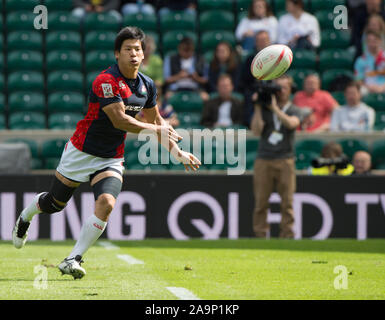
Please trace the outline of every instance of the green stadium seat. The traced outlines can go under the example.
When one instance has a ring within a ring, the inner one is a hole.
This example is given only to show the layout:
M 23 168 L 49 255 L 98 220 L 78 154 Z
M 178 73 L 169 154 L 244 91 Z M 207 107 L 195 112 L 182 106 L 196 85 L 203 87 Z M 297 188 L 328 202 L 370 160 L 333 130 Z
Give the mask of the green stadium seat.
M 234 1 L 232 0 L 198 0 L 198 8 L 200 12 L 203 12 L 209 10 L 224 10 L 233 11 L 233 7 Z
M 334 79 L 335 80 L 338 76 L 342 76 L 342 75 L 352 78 L 350 79 L 354 79 L 354 72 L 348 69 L 330 69 L 322 73 L 322 78 L 321 76 L 322 84 L 322 88 L 325 90 L 330 90 L 330 85 Z
M 0 75 L 0 92 L 3 92 L 5 87 L 4 84 L 4 76 L 1 72 Z
M 195 16 L 185 12 L 179 11 L 172 11 L 172 12 L 165 14 L 160 17 L 160 30 L 162 34 L 168 31 L 175 30 L 184 30 L 195 31 L 196 27 L 196 25 Z
M 286 73 L 292 77 L 297 89 L 302 90 L 303 88 L 303 82 L 306 77 L 307 76 L 311 74 L 318 74 L 316 70 L 312 69 L 289 69 Z
M 35 30 L 34 27 L 34 20 L 36 16 L 31 9 L 31 11 L 21 10 L 17 10 L 19 11 L 14 11 L 6 14 L 6 24 L 7 32 L 15 31 L 20 30 L 31 31 Z
M 203 12 L 199 15 L 200 31 L 201 33 L 207 31 L 219 30 L 224 31 L 234 31 L 235 25 L 234 15 L 232 12 L 223 10 L 212 10 Z
M 30 71 L 16 71 L 18 72 L 13 72 L 9 74 L 8 79 L 8 92 L 11 93 L 15 91 L 20 91 L 25 90 L 32 91 L 36 91 L 40 92 L 44 87 L 44 78 L 42 72 Z
M 0 52 L 3 52 L 4 48 L 4 38 L 2 33 L 0 33 Z
M 49 115 L 48 120 L 48 128 L 54 130 L 71 130 L 75 129 L 78 122 L 84 118 L 84 117 L 81 113 L 59 112 L 61 113 L 56 113 Z
M 5 110 L 5 98 L 4 94 L 0 92 L 0 113 L 3 113 Z
M 293 53 L 293 61 L 291 67 L 291 68 L 296 69 L 316 69 L 317 65 L 317 56 L 315 52 L 314 51 L 306 50 L 295 50 Z
M 132 14 L 126 15 L 123 18 L 123 26 L 130 26 L 134 25 L 140 28 L 144 31 L 147 32 L 151 31 L 153 32 L 157 32 L 157 19 L 156 15 L 152 15 L 140 13 L 136 14 Z
M 64 0 L 43 0 L 42 3 L 43 4 L 47 7 L 48 11 L 48 12 L 61 11 L 71 11 L 73 8 L 73 3 L 72 1 Z
M 59 70 L 75 70 L 82 71 L 82 55 L 79 51 L 69 50 L 55 50 L 49 52 L 46 56 L 46 68 L 48 72 Z
M 81 22 L 80 18 L 77 17 L 66 11 L 56 11 L 54 12 L 50 12 L 48 15 L 48 27 L 50 31 L 77 31 L 81 30 Z
M 7 60 L 7 68 L 8 72 L 21 71 L 39 71 L 43 69 L 43 57 L 42 53 L 36 51 L 26 50 L 19 50 L 17 51 L 13 51 L 8 53 Z
M 334 98 L 340 105 L 344 105 L 346 102 L 345 98 L 344 93 L 343 91 L 336 91 L 331 93 Z
M 113 13 L 109 12 L 106 12 L 102 13 L 89 13 L 85 16 L 83 24 L 85 32 L 86 31 L 94 31 L 98 30 L 103 31 L 112 31 L 117 32 L 120 28 L 121 24 L 117 17 Z
M 324 50 L 320 52 L 319 68 L 321 72 L 328 71 L 326 70 L 332 69 L 336 66 L 342 69 L 353 69 L 354 55 L 350 52 L 346 50 L 340 49 L 327 49 L 329 50 Z
M 333 10 L 322 10 L 314 13 L 314 14 L 318 21 L 320 26 L 321 30 L 330 30 L 334 29 L 334 21 L 336 16 L 334 15 Z
M 252 2 L 252 0 L 237 0 L 236 2 L 235 0 L 236 11 L 238 14 L 238 16 L 240 12 L 241 13 L 248 12 L 250 6 Z M 271 0 L 267 1 L 271 4 Z
M 85 43 L 84 41 L 86 53 L 92 50 L 112 50 L 114 49 L 114 45 L 116 34 L 113 32 L 108 31 L 104 32 L 100 31 L 90 31 L 92 32 L 88 32 L 85 36 Z
M 5 116 L 4 114 L 0 114 L 0 130 L 5 130 L 6 128 L 6 123 Z
M 46 108 L 45 97 L 43 91 L 39 92 L 21 91 L 16 91 L 9 95 L 8 107 L 10 113 L 21 111 L 25 111 L 29 112 L 30 111 L 45 112 Z
M 43 168 L 47 170 L 55 170 L 57 167 L 60 161 L 60 157 L 57 157 L 53 158 L 45 158 L 44 161 L 44 166 Z
M 220 42 L 224 41 L 230 43 L 231 46 L 234 46 L 236 43 L 235 37 L 233 32 L 227 31 L 208 31 L 201 34 L 201 52 L 204 52 L 215 49 L 216 45 Z
M 77 92 L 72 92 L 69 91 L 65 92 L 57 92 L 53 93 L 48 96 L 48 113 L 61 112 L 82 112 L 85 108 L 85 103 L 84 94 Z
M 317 139 L 306 139 L 302 140 L 298 140 L 295 144 L 295 149 L 298 150 L 302 150 L 311 151 L 320 154 L 324 145 L 325 144 L 323 140 Z
M 321 50 L 330 49 L 345 49 L 350 45 L 351 37 L 351 32 L 348 30 L 324 30 L 322 31 L 321 32 Z
M 334 7 L 338 5 L 344 5 L 346 4 L 346 0 L 312 0 L 310 1 L 311 7 L 311 12 L 316 12 L 322 10 L 330 10 L 332 13 L 333 11 Z
M 81 50 L 81 46 L 82 42 L 80 33 L 75 31 L 55 31 L 47 33 L 49 34 L 46 37 L 46 51 L 48 52 L 52 50 L 62 50 L 60 49 L 75 50 L 73 49 Z
M 356 151 L 360 151 L 361 150 L 365 151 L 369 151 L 368 143 L 364 140 L 354 139 L 340 139 L 336 141 L 342 146 L 342 147 L 345 154 L 351 159 Z
M 42 51 L 43 45 L 43 40 L 41 32 L 35 31 L 13 31 L 8 34 L 7 39 L 7 48 L 8 52 L 15 50 L 31 50 Z
M 162 48 L 163 52 L 171 51 L 173 50 L 177 50 L 178 45 L 181 40 L 185 37 L 189 37 L 190 38 L 194 41 L 195 45 L 197 45 L 197 37 L 196 33 L 190 31 L 182 30 L 175 30 L 173 31 L 169 31 L 164 34 L 162 38 Z
M 0 72 L 4 72 L 4 64 L 5 66 L 4 56 L 2 52 L 0 52 Z
M 27 144 L 30 150 L 32 158 L 38 158 L 40 155 L 38 143 L 34 140 L 22 138 L 12 138 L 6 140 L 5 143 L 23 143 Z
M 60 158 L 65 146 L 68 141 L 67 139 L 50 139 L 43 141 L 43 142 L 41 146 L 41 156 L 44 158 Z
M 9 128 L 12 130 L 41 130 L 46 128 L 45 123 L 45 117 L 43 113 L 35 112 L 18 112 L 10 114 L 9 119 Z
M 364 102 L 368 105 L 373 108 L 377 111 L 385 111 L 385 94 L 383 93 L 378 94 L 376 93 L 371 93 L 373 94 L 368 94 L 363 98 L 363 102 Z
M 180 126 L 185 128 L 189 128 L 190 126 L 199 125 L 200 123 L 201 117 L 201 113 L 199 112 L 180 112 L 176 114 L 180 122 Z
M 286 0 L 272 0 L 274 3 L 274 10 L 275 14 L 277 17 L 278 19 L 278 12 L 282 12 L 287 13 L 286 10 Z M 304 0 L 304 6 L 306 11 L 309 11 L 310 7 L 310 2 L 313 0 Z
M 33 11 L 34 7 L 40 4 L 40 1 L 38 0 L 5 0 L 5 12 L 8 14 L 14 11 L 24 10 Z
M 86 77 L 86 85 L 87 91 L 88 93 L 91 88 L 92 88 L 92 84 L 93 82 L 99 74 L 101 72 L 99 71 L 93 71 L 89 73 L 88 73 Z
M 385 130 L 385 111 L 380 111 L 376 112 L 376 115 L 374 129 L 380 131 L 381 131 Z
M 385 162 L 385 141 L 381 140 L 378 140 L 374 142 L 373 141 L 371 154 L 372 158 L 372 164 L 374 169 L 379 169 L 381 165 L 381 168 L 384 168 Z
M 200 95 L 195 92 L 185 91 L 181 91 L 179 92 L 175 92 L 171 98 L 169 99 L 169 103 L 173 106 L 176 111 L 184 112 L 193 111 L 200 112 L 202 111 L 203 103 L 202 99 L 201 99 Z
M 313 151 L 303 150 L 298 149 L 297 151 L 296 149 L 296 169 L 299 170 L 305 170 L 312 166 L 311 165 L 312 160 L 318 158 L 319 156 L 319 154 Z
M 116 59 L 113 51 L 111 50 L 93 50 L 95 51 L 88 52 L 85 58 L 85 68 L 87 73 L 93 71 L 98 71 L 100 72 L 106 69 L 113 64 L 116 63 Z
M 56 91 L 70 91 L 83 92 L 83 74 L 78 71 L 55 71 L 48 74 L 47 80 L 47 84 L 48 94 Z

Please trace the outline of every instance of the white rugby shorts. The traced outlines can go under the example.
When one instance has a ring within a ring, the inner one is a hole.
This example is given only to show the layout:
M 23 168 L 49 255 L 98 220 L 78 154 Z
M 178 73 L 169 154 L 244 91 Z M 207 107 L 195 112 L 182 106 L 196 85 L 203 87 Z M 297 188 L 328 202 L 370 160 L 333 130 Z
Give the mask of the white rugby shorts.
M 103 158 L 91 155 L 83 152 L 79 150 L 73 145 L 71 141 L 68 141 L 64 149 L 58 166 L 56 170 L 65 177 L 72 180 L 79 182 L 86 182 L 90 180 L 90 175 L 94 174 L 97 171 L 110 167 L 115 169 L 123 175 L 124 168 L 123 163 L 125 158 Z

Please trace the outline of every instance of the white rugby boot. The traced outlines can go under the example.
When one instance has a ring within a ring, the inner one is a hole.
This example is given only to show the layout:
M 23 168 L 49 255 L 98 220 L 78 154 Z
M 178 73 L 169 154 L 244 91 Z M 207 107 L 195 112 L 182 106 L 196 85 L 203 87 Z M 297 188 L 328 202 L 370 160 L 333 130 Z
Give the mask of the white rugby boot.
M 14 246 L 18 249 L 22 248 L 25 244 L 27 240 L 29 225 L 30 227 L 30 222 L 24 221 L 23 221 L 21 214 L 17 220 L 12 233 L 12 238 Z
M 76 256 L 71 258 L 65 258 L 58 266 L 58 267 L 62 274 L 63 275 L 65 274 L 72 275 L 74 279 L 81 279 L 86 273 L 85 269 L 81 267 L 81 263 L 83 263 L 82 257 L 79 255 Z

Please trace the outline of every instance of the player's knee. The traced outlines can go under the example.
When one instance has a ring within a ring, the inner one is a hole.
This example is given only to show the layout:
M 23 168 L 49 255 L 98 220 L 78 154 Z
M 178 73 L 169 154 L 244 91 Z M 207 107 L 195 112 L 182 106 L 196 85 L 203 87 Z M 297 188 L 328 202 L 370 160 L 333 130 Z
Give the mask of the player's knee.
M 43 194 L 39 198 L 38 202 L 40 209 L 43 213 L 52 214 L 60 211 L 64 209 L 65 205 L 62 204 L 55 200 L 51 192 L 47 192 Z
M 115 203 L 115 199 L 112 195 L 104 193 L 104 194 L 99 195 L 97 201 L 98 206 L 106 215 L 110 214 L 114 207 Z

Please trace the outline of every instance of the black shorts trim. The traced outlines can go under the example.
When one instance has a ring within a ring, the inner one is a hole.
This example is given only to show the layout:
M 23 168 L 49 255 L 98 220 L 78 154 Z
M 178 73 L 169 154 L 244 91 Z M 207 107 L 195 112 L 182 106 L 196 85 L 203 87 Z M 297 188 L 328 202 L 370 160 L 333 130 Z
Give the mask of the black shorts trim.
M 114 168 L 110 167 L 107 167 L 97 171 L 90 175 L 90 180 L 91 182 L 93 178 L 100 173 L 107 171 L 113 171 L 119 173 L 121 175 L 123 174 L 118 170 Z

